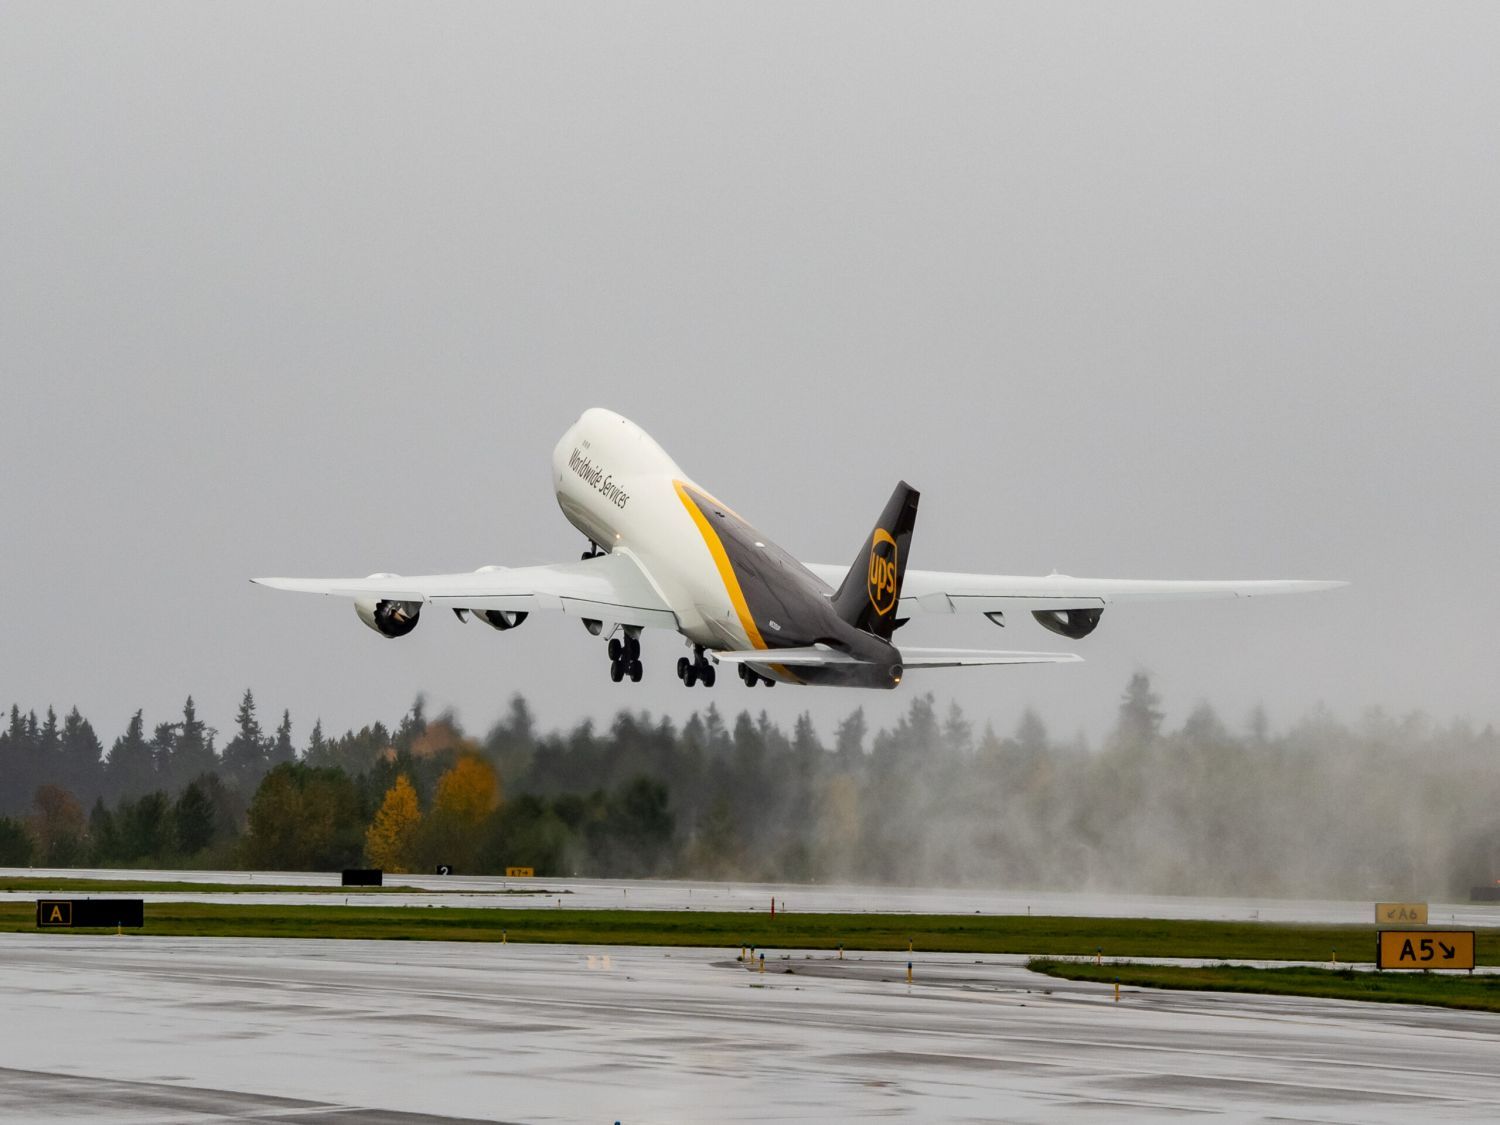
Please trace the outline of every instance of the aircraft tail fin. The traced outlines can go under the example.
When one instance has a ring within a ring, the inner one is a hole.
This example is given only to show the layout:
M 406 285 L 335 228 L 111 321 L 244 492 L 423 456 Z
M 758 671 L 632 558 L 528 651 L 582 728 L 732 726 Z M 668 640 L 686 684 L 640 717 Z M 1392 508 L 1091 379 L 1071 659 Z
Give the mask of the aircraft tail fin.
M 919 497 L 919 492 L 902 480 L 896 487 L 880 517 L 833 598 L 833 607 L 842 620 L 888 641 L 896 625 L 896 614 Z

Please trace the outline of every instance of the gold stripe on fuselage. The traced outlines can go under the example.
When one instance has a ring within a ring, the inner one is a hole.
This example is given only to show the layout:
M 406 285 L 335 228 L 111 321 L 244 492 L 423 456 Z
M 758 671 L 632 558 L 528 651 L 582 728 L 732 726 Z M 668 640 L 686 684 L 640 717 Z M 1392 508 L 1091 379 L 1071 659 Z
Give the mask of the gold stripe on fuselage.
M 698 527 L 714 560 L 733 607 L 750 642 L 756 650 L 767 648 L 751 614 L 742 589 L 719 535 L 703 512 L 689 494 L 683 482 L 674 480 L 673 484 L 686 509 Z M 695 490 L 709 502 L 717 504 L 712 498 Z

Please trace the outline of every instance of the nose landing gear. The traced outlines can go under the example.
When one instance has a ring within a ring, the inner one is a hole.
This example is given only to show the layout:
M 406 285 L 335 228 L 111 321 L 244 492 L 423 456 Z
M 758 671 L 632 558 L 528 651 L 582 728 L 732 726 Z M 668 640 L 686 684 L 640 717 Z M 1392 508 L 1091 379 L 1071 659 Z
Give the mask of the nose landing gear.
M 612 681 L 618 683 L 627 677 L 633 682 L 640 682 L 644 670 L 640 658 L 640 643 L 637 635 L 627 632 L 622 637 L 611 637 L 608 643 L 608 652 L 610 659 L 610 675 Z
M 705 656 L 703 647 L 695 645 L 693 658 L 681 657 L 677 663 L 677 674 L 686 686 L 691 687 L 701 682 L 705 687 L 713 687 L 716 681 L 716 668 Z

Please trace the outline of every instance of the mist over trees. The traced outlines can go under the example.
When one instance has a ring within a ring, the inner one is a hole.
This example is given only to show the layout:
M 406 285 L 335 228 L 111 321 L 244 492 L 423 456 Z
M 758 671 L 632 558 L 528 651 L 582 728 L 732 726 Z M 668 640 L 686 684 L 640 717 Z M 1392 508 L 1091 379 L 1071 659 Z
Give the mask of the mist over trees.
M 482 737 L 466 732 L 450 714 L 429 719 L 420 697 L 392 729 L 379 721 L 331 738 L 317 721 L 299 743 L 290 713 L 264 724 L 247 689 L 227 738 L 203 723 L 190 696 L 178 718 L 150 725 L 138 711 L 106 748 L 82 714 L 11 710 L 0 737 L 0 865 L 333 869 L 369 862 L 391 871 L 429 871 L 442 862 L 468 874 L 531 865 L 539 874 L 929 884 L 1184 894 L 1452 898 L 1500 876 L 1500 734 L 1373 711 L 1350 726 L 1319 710 L 1276 733 L 1260 709 L 1232 727 L 1204 703 L 1171 730 L 1145 674 L 1125 686 L 1114 728 L 1099 748 L 1055 737 L 1031 710 L 1006 734 L 919 694 L 893 726 L 873 731 L 858 707 L 824 740 L 805 713 L 786 731 L 762 713 L 725 716 L 712 704 L 682 722 L 622 710 L 605 730 L 586 722 L 566 731 L 541 732 L 521 696 Z

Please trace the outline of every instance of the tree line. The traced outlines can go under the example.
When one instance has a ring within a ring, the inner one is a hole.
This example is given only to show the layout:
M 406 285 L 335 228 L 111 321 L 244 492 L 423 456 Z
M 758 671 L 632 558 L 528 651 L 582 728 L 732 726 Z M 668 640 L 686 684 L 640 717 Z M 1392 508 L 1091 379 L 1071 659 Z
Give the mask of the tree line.
M 1234 731 L 1205 703 L 1169 730 L 1148 677 L 1137 673 L 1123 692 L 1116 724 L 1101 746 L 1054 738 L 1033 711 L 1005 735 L 921 694 L 891 726 L 873 731 L 857 708 L 824 740 L 805 713 L 789 729 L 744 710 L 729 721 L 712 705 L 683 722 L 622 710 L 605 730 L 586 722 L 564 731 L 541 732 L 520 695 L 482 737 L 466 732 L 451 714 L 429 718 L 419 697 L 392 728 L 378 721 L 330 738 L 319 723 L 298 743 L 288 712 L 266 730 L 247 689 L 227 742 L 200 720 L 190 697 L 179 719 L 148 726 L 138 711 L 106 750 L 82 714 L 12 710 L 0 740 L 0 866 L 134 866 L 328 870 L 368 863 L 393 871 L 428 871 L 443 863 L 473 874 L 529 865 L 542 874 L 971 885 L 1225 895 L 1453 896 L 1500 876 L 1500 737 L 1494 729 L 1372 712 L 1347 725 L 1319 708 L 1282 732 L 1273 732 L 1260 709 Z

